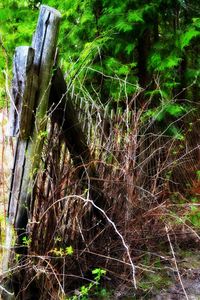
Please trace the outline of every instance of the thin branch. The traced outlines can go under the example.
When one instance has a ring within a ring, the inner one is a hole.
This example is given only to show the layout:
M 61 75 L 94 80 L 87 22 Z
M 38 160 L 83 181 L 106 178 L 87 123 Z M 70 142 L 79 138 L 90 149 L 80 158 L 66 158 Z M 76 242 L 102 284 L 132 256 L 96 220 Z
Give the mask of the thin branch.
M 82 196 L 76 195 L 70 195 L 68 196 L 67 196 L 57 200 L 51 205 L 48 208 L 42 215 L 40 219 L 40 222 L 49 210 L 56 204 L 64 200 L 70 199 L 73 198 L 77 198 L 85 202 L 85 203 L 89 203 L 98 210 L 99 210 L 106 219 L 112 226 L 117 234 L 120 238 L 125 249 L 132 269 L 132 278 L 135 290 L 137 287 L 135 273 L 135 267 L 133 262 L 131 256 L 128 245 L 127 244 L 124 239 L 124 238 L 117 228 L 114 222 L 109 218 L 105 212 L 105 211 L 95 204 L 92 200 L 83 198 Z
M 174 264 L 178 275 L 179 281 L 181 285 L 182 289 L 187 300 L 189 300 L 187 293 L 183 284 L 182 280 L 178 267 L 175 254 L 172 243 L 171 244 L 171 240 L 169 234 L 169 229 L 166 224 L 165 227 L 166 232 L 170 247 L 173 258 Z

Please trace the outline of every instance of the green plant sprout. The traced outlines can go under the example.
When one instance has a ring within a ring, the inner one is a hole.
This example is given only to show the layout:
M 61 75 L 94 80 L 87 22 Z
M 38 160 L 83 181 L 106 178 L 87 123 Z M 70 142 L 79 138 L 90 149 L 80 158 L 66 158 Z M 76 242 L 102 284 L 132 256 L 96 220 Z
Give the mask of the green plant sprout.
M 60 247 L 60 248 L 55 247 L 54 249 L 50 250 L 50 252 L 56 256 L 61 257 L 69 255 L 69 256 L 73 255 L 74 251 L 72 246 L 69 246 L 65 248 Z
M 32 241 L 32 239 L 27 237 L 28 236 L 24 236 L 22 239 L 23 246 L 24 245 L 26 246 L 29 247 Z
M 96 268 L 92 270 L 92 274 L 94 275 L 94 280 L 96 281 L 90 282 L 87 286 L 85 285 L 81 286 L 78 292 L 75 293 L 77 294 L 69 298 L 66 298 L 66 300 L 79 300 L 77 299 L 85 300 L 89 299 L 90 294 L 94 294 L 100 297 L 100 296 L 103 297 L 108 296 L 106 289 L 102 289 L 98 290 L 97 287 L 99 286 L 101 278 L 106 275 L 106 270 L 104 270 L 100 268 Z

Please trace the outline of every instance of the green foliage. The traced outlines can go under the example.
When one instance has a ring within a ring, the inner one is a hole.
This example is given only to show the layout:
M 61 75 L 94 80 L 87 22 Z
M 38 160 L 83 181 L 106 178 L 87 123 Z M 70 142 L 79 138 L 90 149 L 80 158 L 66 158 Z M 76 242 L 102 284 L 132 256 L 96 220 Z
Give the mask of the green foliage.
M 26 246 L 29 247 L 32 241 L 30 237 L 29 239 L 27 236 L 24 236 L 22 239 L 23 246 L 24 245 Z
M 66 253 L 66 255 L 73 255 L 74 251 L 72 246 L 68 246 L 70 247 L 66 247 L 65 251 Z
M 72 246 L 69 246 L 64 248 L 62 247 L 58 248 L 56 247 L 49 252 L 56 256 L 61 257 L 68 255 L 70 256 L 73 255 L 74 251 Z
M 181 131 L 182 130 L 177 127 L 178 126 L 172 125 L 170 125 L 168 128 L 167 133 L 175 139 L 178 140 L 183 141 L 185 138 Z
M 142 22 L 142 23 L 144 22 L 143 15 L 143 11 L 139 9 L 140 10 L 134 10 L 132 11 L 131 9 L 128 13 L 128 21 L 132 23 Z
M 145 292 L 152 291 L 152 287 L 154 291 L 154 292 L 158 291 L 161 289 L 167 288 L 171 285 L 172 281 L 170 277 L 163 271 L 163 263 L 160 258 L 154 259 L 152 259 L 149 255 L 145 255 L 147 256 L 144 256 L 142 264 L 145 266 L 146 264 L 147 266 L 151 265 L 152 270 L 151 272 L 147 272 L 140 282 L 138 284 L 139 289 L 142 289 L 142 291 L 147 291 Z
M 154 113 L 155 119 L 158 121 L 162 121 L 164 119 L 168 116 L 170 116 L 178 118 L 183 115 L 186 111 L 186 110 L 183 106 L 176 103 L 170 102 L 165 103 L 161 110 L 157 111 L 157 109 Z
M 180 1 L 178 6 L 180 18 L 180 26 L 175 29 L 172 25 L 175 6 L 171 1 L 152 0 L 145 4 L 138 1 L 121 1 L 71 0 L 65 1 L 43 0 L 42 4 L 50 5 L 61 11 L 62 15 L 61 31 L 59 38 L 60 56 L 61 64 L 68 76 L 68 81 L 74 84 L 78 93 L 83 93 L 83 86 L 94 99 L 98 94 L 98 98 L 104 105 L 107 101 L 114 102 L 124 102 L 127 97 L 131 97 L 136 92 L 138 85 L 138 41 L 148 29 L 149 45 L 143 45 L 149 49 L 145 59 L 152 78 L 159 75 L 160 87 L 147 92 L 157 98 L 163 96 L 169 100 L 173 97 L 173 89 L 180 87 L 180 79 L 177 71 L 182 61 L 186 51 L 196 42 L 199 36 L 200 21 L 198 10 L 190 12 L 190 5 L 183 5 L 184 1 Z M 16 46 L 30 43 L 37 19 L 39 2 L 34 0 L 14 1 L 6 0 L 1 3 L 0 23 L 2 42 L 6 52 L 0 54 L 0 82 L 2 86 L 0 90 L 1 97 L 5 98 L 4 78 L 2 71 L 10 72 L 13 53 Z M 199 77 L 199 63 L 192 64 L 194 51 L 190 51 L 188 59 L 188 65 L 186 76 L 189 84 Z M 158 28 L 158 37 L 154 40 L 156 25 Z M 185 10 L 187 10 L 187 20 L 183 19 Z
M 198 202 L 196 198 L 193 198 L 193 202 L 194 204 L 190 206 L 190 210 L 185 216 L 186 221 L 188 221 L 190 225 L 191 224 L 197 229 L 199 229 L 200 227 L 200 210 L 198 204 Z
M 197 179 L 200 180 L 200 170 L 197 170 L 196 175 L 197 175 Z
M 89 103 L 98 103 L 102 109 L 107 105 L 113 108 L 114 114 L 136 99 L 136 109 L 140 109 L 142 104 L 151 100 L 151 105 L 143 114 L 141 119 L 142 123 L 152 120 L 156 122 L 164 132 L 177 141 L 183 141 L 185 137 L 181 126 L 177 125 L 176 121 L 189 111 L 190 107 L 184 101 L 188 98 L 193 105 L 199 102 L 199 81 L 200 67 L 199 48 L 200 26 L 200 13 L 197 1 L 187 1 L 157 0 L 143 1 L 101 0 L 65 0 L 61 1 L 51 0 L 43 0 L 42 3 L 55 7 L 62 13 L 62 20 L 59 37 L 60 65 L 66 75 L 69 90 L 73 84 L 77 96 L 82 97 Z M 37 22 L 39 1 L 31 0 L 5 0 L 0 2 L 0 107 L 5 106 L 7 100 L 6 83 L 6 75 L 10 83 L 13 56 L 15 47 L 21 45 L 30 45 L 33 33 Z M 86 285 L 81 286 L 77 295 L 72 296 L 71 300 L 82 299 L 89 299 L 90 296 L 98 299 L 102 297 L 109 298 L 109 294 L 106 289 L 100 287 L 100 281 L 106 275 L 106 271 L 96 267 L 92 272 L 95 280 Z M 146 277 L 140 284 L 140 288 L 150 291 L 152 284 L 159 289 L 169 282 L 167 278 L 163 279 L 162 273 L 156 272 Z M 193 199 L 191 207 L 183 217 L 189 224 L 199 229 L 200 225 L 200 212 L 196 204 L 197 200 Z M 73 255 L 74 251 L 73 246 L 63 247 L 59 245 L 49 252 L 59 258 Z M 106 158 L 109 164 L 115 162 L 115 157 L 111 154 Z M 29 247 L 31 239 L 23 237 L 23 245 Z M 39 139 L 46 138 L 48 133 L 43 131 L 38 134 Z M 170 181 L 172 176 L 172 170 L 166 172 L 166 179 Z M 139 85 L 145 91 L 136 97 L 136 93 L 139 89 Z M 161 261 L 154 262 L 154 267 L 161 268 Z M 171 200 L 177 203 L 183 201 L 176 196 Z M 36 167 L 32 172 L 31 177 L 38 171 Z M 60 238 L 56 237 L 55 244 L 61 242 Z M 177 150 L 173 149 L 173 155 L 177 156 Z M 121 136 L 119 135 L 117 142 L 121 142 Z M 200 171 L 197 171 L 197 177 L 200 178 Z M 186 95 L 182 96 L 183 89 Z M 20 257 L 16 256 L 16 262 Z
M 16 263 L 20 263 L 19 262 L 22 256 L 21 254 L 15 254 L 15 259 Z
M 194 227 L 199 228 L 200 228 L 200 212 L 198 208 L 194 206 L 191 207 L 191 211 L 190 215 L 189 213 L 187 217 L 188 219 Z
M 166 54 L 163 58 L 161 55 L 161 53 L 153 53 L 150 59 L 150 66 L 153 67 L 154 70 L 161 71 L 165 71 L 169 69 L 171 69 L 175 67 L 181 62 L 181 58 L 174 52 L 173 52 L 168 56 L 166 58 Z
M 85 300 L 90 299 L 90 297 L 94 296 L 98 298 L 98 299 L 102 298 L 107 297 L 106 299 L 109 299 L 109 294 L 106 289 L 102 288 L 99 289 L 100 280 L 106 275 L 106 271 L 100 268 L 97 268 L 91 271 L 94 276 L 94 280 L 96 280 L 91 282 L 87 285 L 85 285 L 81 286 L 77 294 L 79 295 L 75 295 L 69 298 L 66 298 L 66 300 L 79 300 L 77 299 Z
M 181 49 L 183 49 L 188 46 L 190 45 L 192 39 L 200 35 L 200 31 L 195 29 L 196 28 L 190 27 L 189 28 L 186 32 L 185 32 L 181 34 L 180 39 L 180 45 Z
M 106 273 L 106 271 L 102 269 L 98 268 L 97 268 L 93 270 L 92 269 L 92 273 L 94 276 L 95 281 L 99 282 L 99 281 L 103 275 L 104 276 Z
M 7 101 L 6 96 L 7 95 L 6 86 L 10 84 L 10 80 L 12 67 L 12 60 L 14 52 L 15 47 L 22 45 L 26 45 L 31 44 L 31 37 L 34 31 L 35 26 L 37 21 L 37 10 L 30 7 L 30 1 L 19 1 L 5 0 L 0 2 L 0 108 L 6 105 Z M 6 82 L 7 79 L 9 82 Z M 30 9 L 32 10 L 30 13 Z
M 154 272 L 156 273 L 152 273 L 148 274 L 144 280 L 139 283 L 139 288 L 140 288 L 144 291 L 150 291 L 152 288 L 153 287 L 155 291 L 158 290 L 169 287 L 169 286 L 171 283 L 171 282 L 170 278 L 163 274 L 158 272 Z
M 179 117 L 185 113 L 186 111 L 183 106 L 179 105 L 175 103 L 169 103 L 166 107 L 165 109 L 167 113 L 168 112 L 171 116 Z

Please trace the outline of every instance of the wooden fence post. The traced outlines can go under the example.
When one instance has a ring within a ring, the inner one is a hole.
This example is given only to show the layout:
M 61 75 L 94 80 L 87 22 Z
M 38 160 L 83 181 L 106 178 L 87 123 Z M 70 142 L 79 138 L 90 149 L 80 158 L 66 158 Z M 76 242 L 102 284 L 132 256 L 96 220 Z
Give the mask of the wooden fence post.
M 21 209 L 17 211 L 15 224 L 16 228 L 23 228 L 27 225 L 28 216 L 27 214 L 30 208 L 34 183 L 41 159 L 42 150 L 44 141 L 44 133 L 47 123 L 47 114 L 49 95 L 51 83 L 52 73 L 54 62 L 58 32 L 61 15 L 57 10 L 47 6 L 41 6 L 39 18 L 32 45 L 35 51 L 34 62 L 33 61 L 34 71 L 38 77 L 38 89 L 36 95 L 36 101 L 35 124 L 33 124 L 34 129 L 32 137 L 29 142 L 27 149 L 26 159 L 26 163 L 24 167 L 24 179 L 21 186 Z
M 39 168 L 44 139 L 42 134 L 46 128 L 47 120 L 47 113 L 53 66 L 59 27 L 61 16 L 58 11 L 48 6 L 42 5 L 36 30 L 33 40 L 32 47 L 20 47 L 16 49 L 14 61 L 14 75 L 12 88 L 13 90 L 13 97 L 10 110 L 10 126 L 9 130 L 11 136 L 17 136 L 15 155 L 11 180 L 11 185 L 8 209 L 8 228 L 6 238 L 6 251 L 4 254 L 4 263 L 3 270 L 5 273 L 8 269 L 10 257 L 10 252 L 13 236 L 13 224 L 18 234 L 18 241 L 22 242 L 22 235 L 26 232 L 26 228 L 30 211 L 31 191 L 36 174 L 35 170 Z M 14 297 L 9 292 L 3 297 Z M 35 110 L 35 114 L 33 119 L 33 110 Z
M 13 75 L 12 93 L 13 99 L 10 108 L 10 136 L 17 136 L 14 162 L 11 183 L 8 211 L 9 222 L 14 225 L 15 216 L 17 209 L 23 175 L 25 160 L 25 153 L 27 148 L 28 142 L 28 138 L 31 133 L 31 129 L 33 118 L 33 111 L 35 100 L 35 96 L 37 85 L 37 80 L 33 70 L 34 50 L 30 47 L 23 46 L 16 48 L 14 59 L 13 68 Z
M 33 70 L 34 50 L 33 48 L 26 46 L 21 46 L 16 48 L 14 57 L 13 70 L 12 93 L 13 98 L 10 104 L 9 129 L 9 136 L 17 136 L 19 135 L 21 139 L 27 139 L 30 135 L 33 117 L 33 112 L 35 101 L 35 91 L 37 87 L 37 77 Z
M 21 187 L 24 177 L 24 167 L 26 159 L 26 151 L 28 144 L 28 138 L 31 133 L 31 127 L 33 119 L 33 109 L 35 101 L 35 94 L 37 86 L 37 77 L 35 76 L 33 68 L 34 52 L 33 48 L 26 46 L 16 48 L 13 65 L 12 101 L 10 105 L 9 136 L 17 136 L 15 151 L 15 154 L 11 179 L 9 199 L 8 210 L 8 221 L 6 231 L 6 237 L 4 254 L 3 265 L 3 270 L 5 273 L 8 269 L 10 257 L 10 252 L 13 241 L 13 225 L 15 225 L 15 220 L 18 209 L 20 209 L 20 199 Z M 12 300 L 12 295 L 8 295 Z

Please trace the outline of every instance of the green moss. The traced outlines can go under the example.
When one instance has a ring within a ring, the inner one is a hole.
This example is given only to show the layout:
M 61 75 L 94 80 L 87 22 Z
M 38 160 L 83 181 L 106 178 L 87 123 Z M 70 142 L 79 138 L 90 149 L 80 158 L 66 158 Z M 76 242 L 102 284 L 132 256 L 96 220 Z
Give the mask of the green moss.
M 141 289 L 144 291 L 150 291 L 155 290 L 153 291 L 160 290 L 166 288 L 168 288 L 172 283 L 172 281 L 170 277 L 166 274 L 164 270 L 162 271 L 157 271 L 154 273 L 150 273 L 146 275 L 145 276 L 139 283 L 138 285 L 140 289 Z

